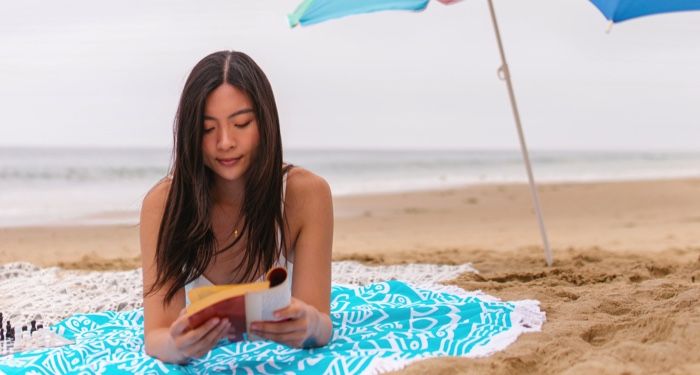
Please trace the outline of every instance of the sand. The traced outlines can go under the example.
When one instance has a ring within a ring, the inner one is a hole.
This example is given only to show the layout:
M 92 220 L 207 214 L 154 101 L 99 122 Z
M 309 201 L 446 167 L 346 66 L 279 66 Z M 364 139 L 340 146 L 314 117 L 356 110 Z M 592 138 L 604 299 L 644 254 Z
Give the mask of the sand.
M 525 334 L 504 351 L 484 359 L 444 358 L 416 362 L 401 373 L 565 374 L 644 374 L 649 373 L 700 374 L 700 220 L 700 179 L 622 182 L 549 184 L 541 187 L 541 199 L 555 259 L 554 267 L 546 268 L 527 186 L 522 184 L 473 186 L 450 190 L 343 197 L 334 199 L 335 218 L 334 260 L 352 259 L 374 264 L 421 262 L 451 264 L 472 262 L 481 274 L 465 274 L 449 282 L 469 290 L 480 289 L 503 299 L 538 299 L 548 318 L 541 333 Z M 58 265 L 68 268 L 93 269 L 127 269 L 139 266 L 138 227 L 121 225 L 101 226 L 12 228 L 0 229 L 0 262 L 27 261 L 43 266 Z
M 627 252 L 613 252 L 596 249 L 571 249 L 558 252 L 555 266 L 550 269 L 542 267 L 540 249 L 533 248 L 512 252 L 472 251 L 467 254 L 479 259 L 473 263 L 481 274 L 465 274 L 449 283 L 470 290 L 479 289 L 507 300 L 530 298 L 539 300 L 548 318 L 541 333 L 523 335 L 506 350 L 484 359 L 449 358 L 415 363 L 402 372 L 408 374 L 448 374 L 459 373 L 506 374 L 700 374 L 700 255 L 700 249 L 682 249 L 663 251 L 650 256 Z

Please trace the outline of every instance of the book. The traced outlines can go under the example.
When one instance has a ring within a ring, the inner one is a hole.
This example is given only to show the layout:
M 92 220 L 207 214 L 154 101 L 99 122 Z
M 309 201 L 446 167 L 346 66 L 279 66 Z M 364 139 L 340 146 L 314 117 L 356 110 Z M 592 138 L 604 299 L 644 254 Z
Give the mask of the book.
M 190 304 L 185 311 L 190 327 L 196 328 L 212 318 L 228 319 L 231 323 L 228 335 L 230 341 L 255 340 L 261 339 L 250 332 L 250 324 L 254 321 L 271 321 L 278 320 L 273 317 L 274 311 L 288 306 L 291 301 L 291 292 L 289 276 L 287 270 L 282 267 L 276 267 L 268 271 L 264 281 L 251 283 L 206 286 L 194 288 L 189 291 Z

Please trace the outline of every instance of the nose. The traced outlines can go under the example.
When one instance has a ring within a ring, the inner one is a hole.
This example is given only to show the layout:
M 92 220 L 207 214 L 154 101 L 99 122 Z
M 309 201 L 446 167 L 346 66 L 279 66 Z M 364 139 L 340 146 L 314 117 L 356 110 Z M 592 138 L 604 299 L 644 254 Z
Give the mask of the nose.
M 235 133 L 227 126 L 221 126 L 218 136 L 217 143 L 217 147 L 221 150 L 227 150 L 236 147 L 237 142 L 233 133 Z

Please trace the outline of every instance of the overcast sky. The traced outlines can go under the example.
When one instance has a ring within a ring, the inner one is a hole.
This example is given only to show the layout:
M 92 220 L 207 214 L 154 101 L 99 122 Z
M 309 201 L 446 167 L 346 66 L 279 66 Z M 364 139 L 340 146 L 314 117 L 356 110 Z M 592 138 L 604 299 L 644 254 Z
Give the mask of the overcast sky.
M 423 13 L 386 12 L 350 17 L 303 28 L 289 29 L 285 16 L 302 0 L 150 1 L 46 1 L 26 0 L 3 3 L 0 15 L 0 146 L 170 146 L 175 109 L 185 78 L 196 62 L 210 52 L 225 49 L 245 51 L 259 63 L 272 83 L 281 116 L 284 144 L 288 148 L 320 148 L 517 149 L 518 142 L 504 82 L 495 75 L 500 63 L 486 0 L 470 0 L 447 7 L 435 2 Z M 606 35 L 607 21 L 588 0 L 494 0 L 528 142 L 532 149 L 679 150 L 700 151 L 700 11 L 640 18 L 617 25 Z

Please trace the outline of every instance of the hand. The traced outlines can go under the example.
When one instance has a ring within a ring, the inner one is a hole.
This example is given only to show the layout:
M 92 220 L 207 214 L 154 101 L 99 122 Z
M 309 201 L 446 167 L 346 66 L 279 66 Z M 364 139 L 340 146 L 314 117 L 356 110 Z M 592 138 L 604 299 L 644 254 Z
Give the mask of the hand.
M 292 297 L 290 305 L 282 309 L 275 311 L 273 315 L 281 321 L 257 321 L 251 323 L 251 329 L 252 333 L 259 336 L 279 343 L 298 348 L 307 347 L 313 347 L 317 346 L 315 334 L 318 330 L 320 312 L 316 308 Z
M 175 348 L 182 357 L 183 360 L 187 360 L 201 357 L 208 353 L 221 338 L 226 337 L 231 324 L 227 319 L 220 319 L 216 317 L 210 319 L 198 327 L 193 329 L 189 325 L 188 319 L 185 315 L 186 308 L 180 312 L 180 316 L 170 325 L 170 335 Z

